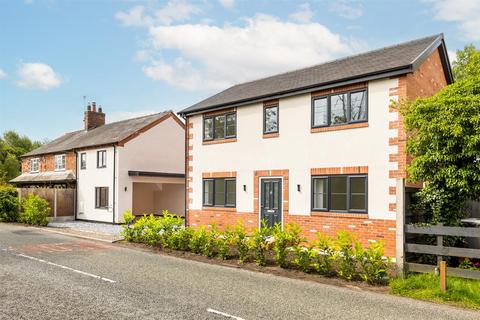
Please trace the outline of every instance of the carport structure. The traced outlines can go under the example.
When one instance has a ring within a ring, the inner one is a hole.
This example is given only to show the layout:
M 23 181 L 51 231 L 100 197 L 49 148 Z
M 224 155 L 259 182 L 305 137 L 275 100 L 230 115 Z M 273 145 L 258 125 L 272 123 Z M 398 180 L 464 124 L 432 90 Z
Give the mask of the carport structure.
M 161 215 L 163 210 L 167 210 L 171 213 L 181 216 L 185 216 L 185 175 L 181 173 L 149 172 L 145 171 L 127 171 L 132 183 L 132 211 L 134 215 L 140 215 L 153 213 L 155 215 Z

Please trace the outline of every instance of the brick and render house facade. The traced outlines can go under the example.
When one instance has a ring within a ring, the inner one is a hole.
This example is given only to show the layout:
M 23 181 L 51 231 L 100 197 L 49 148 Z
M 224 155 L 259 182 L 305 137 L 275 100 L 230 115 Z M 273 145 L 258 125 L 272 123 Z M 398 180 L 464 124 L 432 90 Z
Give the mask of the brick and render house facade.
M 22 174 L 11 181 L 17 186 L 22 196 L 32 193 L 40 195 L 48 200 L 52 209 L 52 218 L 57 220 L 72 219 L 117 223 L 121 222 L 123 214 L 126 210 L 132 210 L 134 214 L 152 213 L 160 214 L 165 210 L 184 216 L 185 165 L 184 160 L 185 125 L 173 112 L 169 111 L 127 120 L 105 124 L 105 114 L 92 103 L 84 113 L 84 129 L 68 133 L 22 156 Z
M 315 66 L 234 86 L 180 112 L 186 120 L 186 224 L 194 227 L 215 225 L 221 228 L 241 221 L 247 228 L 259 227 L 263 218 L 268 224 L 293 222 L 301 226 L 306 237 L 312 239 L 318 231 L 334 236 L 341 229 L 353 231 L 362 243 L 383 240 L 388 256 L 395 256 L 396 236 L 396 216 L 403 213 L 397 212 L 397 197 L 406 191 L 397 189 L 398 180 L 401 186 L 414 187 L 419 186 L 405 184 L 406 166 L 409 160 L 406 154 L 406 137 L 401 116 L 391 102 L 433 95 L 453 80 L 442 34 L 428 37 Z

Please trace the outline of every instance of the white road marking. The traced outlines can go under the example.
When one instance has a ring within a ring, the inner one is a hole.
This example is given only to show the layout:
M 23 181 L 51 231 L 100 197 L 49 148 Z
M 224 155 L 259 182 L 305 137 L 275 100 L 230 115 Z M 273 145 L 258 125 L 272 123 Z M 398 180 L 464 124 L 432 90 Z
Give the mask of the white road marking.
M 208 308 L 207 311 L 208 312 L 216 314 L 229 318 L 237 320 L 245 320 L 245 319 L 235 316 L 216 310 Z
M 67 270 L 87 276 L 111 283 L 116 283 L 116 281 L 96 275 L 90 273 L 75 269 L 62 265 L 51 262 L 38 258 L 26 255 L 21 253 L 17 254 L 13 253 L 17 256 L 25 258 L 39 262 L 58 267 Z

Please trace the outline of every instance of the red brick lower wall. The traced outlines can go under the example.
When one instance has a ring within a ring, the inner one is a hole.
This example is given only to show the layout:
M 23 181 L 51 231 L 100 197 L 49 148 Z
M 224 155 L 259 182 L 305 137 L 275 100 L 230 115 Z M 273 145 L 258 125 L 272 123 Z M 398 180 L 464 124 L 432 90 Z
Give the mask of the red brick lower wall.
M 294 223 L 298 225 L 302 228 L 304 237 L 310 240 L 315 240 L 317 231 L 331 236 L 335 238 L 337 231 L 346 230 L 353 232 L 364 246 L 368 245 L 370 241 L 380 241 L 384 243 L 385 247 L 385 254 L 391 257 L 395 257 L 395 242 L 396 234 L 395 230 L 396 220 L 369 219 L 363 215 L 346 214 L 336 213 L 327 213 L 307 216 L 301 215 L 290 215 L 288 214 L 284 216 L 284 223 Z M 249 231 L 258 226 L 258 214 L 250 213 L 238 213 L 234 210 L 216 208 L 207 210 L 189 210 L 187 213 L 187 221 L 188 225 L 194 227 L 214 225 L 221 230 L 228 226 L 233 226 L 240 220 Z

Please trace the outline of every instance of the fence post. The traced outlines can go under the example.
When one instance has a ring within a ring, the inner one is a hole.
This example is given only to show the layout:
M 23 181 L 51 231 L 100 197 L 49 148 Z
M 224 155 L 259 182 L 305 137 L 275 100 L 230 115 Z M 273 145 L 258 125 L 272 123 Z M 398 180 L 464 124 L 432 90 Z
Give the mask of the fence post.
M 398 272 L 401 277 L 405 277 L 405 183 L 404 179 L 401 178 L 396 180 L 396 263 Z
M 57 189 L 58 188 L 54 187 L 54 218 L 56 221 L 57 213 Z
M 447 289 L 447 285 L 446 268 L 446 261 L 441 261 L 439 266 L 440 276 L 440 291 L 443 293 L 445 293 Z

